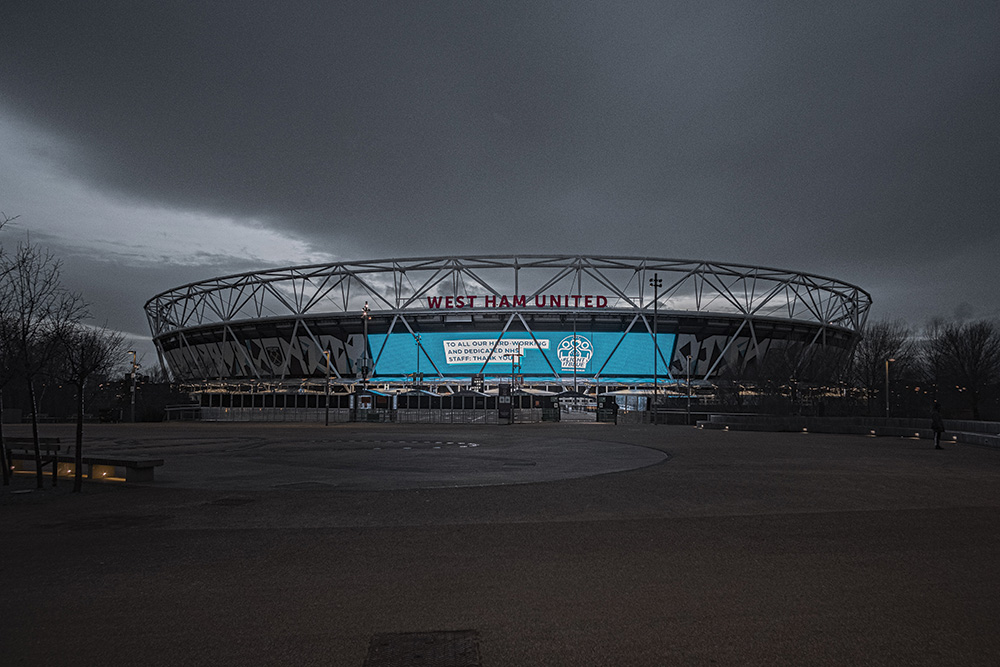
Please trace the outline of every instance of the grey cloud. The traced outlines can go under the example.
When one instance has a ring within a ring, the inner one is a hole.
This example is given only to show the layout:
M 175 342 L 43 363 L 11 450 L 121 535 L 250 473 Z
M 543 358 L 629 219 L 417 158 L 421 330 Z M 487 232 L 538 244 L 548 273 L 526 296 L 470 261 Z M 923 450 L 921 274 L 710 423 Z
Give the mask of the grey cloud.
M 890 294 L 914 264 L 961 257 L 984 245 L 1000 246 L 1000 125 L 1000 51 L 996 37 L 998 3 L 974 0 L 960 3 L 625 3 L 338 3 L 318 8 L 312 3 L 99 3 L 8 2 L 0 12 L 3 29 L 0 89 L 15 114 L 73 142 L 67 170 L 94 187 L 145 202 L 264 220 L 329 252 L 357 252 L 369 256 L 517 251 L 594 252 L 697 257 L 773 265 L 832 274 Z

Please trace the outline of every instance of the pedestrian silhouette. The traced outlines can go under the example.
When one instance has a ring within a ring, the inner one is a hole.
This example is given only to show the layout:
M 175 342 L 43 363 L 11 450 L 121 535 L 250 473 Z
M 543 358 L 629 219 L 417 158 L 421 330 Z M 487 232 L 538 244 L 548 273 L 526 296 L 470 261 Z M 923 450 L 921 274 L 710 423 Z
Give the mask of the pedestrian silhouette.
M 932 424 L 932 428 L 934 432 L 934 437 L 935 449 L 943 449 L 940 443 L 941 437 L 945 429 L 941 412 L 941 406 L 936 400 L 933 405 L 931 417 Z

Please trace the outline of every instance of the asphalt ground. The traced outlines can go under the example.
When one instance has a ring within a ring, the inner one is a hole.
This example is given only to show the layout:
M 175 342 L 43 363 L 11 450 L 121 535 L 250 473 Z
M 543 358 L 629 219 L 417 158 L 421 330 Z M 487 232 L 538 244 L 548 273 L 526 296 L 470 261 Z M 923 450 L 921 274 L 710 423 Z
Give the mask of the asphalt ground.
M 928 440 L 830 435 L 702 431 L 689 427 L 558 424 L 500 426 L 198 424 L 88 425 L 87 451 L 155 456 L 166 460 L 150 484 L 86 483 L 82 494 L 71 494 L 69 480 L 36 492 L 34 476 L 18 477 L 0 495 L 0 665 L 362 665 L 375 634 L 471 630 L 478 633 L 481 665 L 1000 665 L 1000 451 L 957 444 L 937 452 Z M 72 426 L 44 425 L 42 434 L 72 440 Z M 5 435 L 27 435 L 23 426 L 5 426 Z

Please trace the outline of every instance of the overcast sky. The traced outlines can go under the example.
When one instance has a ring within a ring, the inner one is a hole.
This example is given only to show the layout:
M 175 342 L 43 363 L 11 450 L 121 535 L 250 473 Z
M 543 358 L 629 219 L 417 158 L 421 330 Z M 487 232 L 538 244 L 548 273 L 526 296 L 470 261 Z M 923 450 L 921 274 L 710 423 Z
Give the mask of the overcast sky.
M 289 264 L 423 255 L 521 253 L 641 255 L 760 264 L 827 275 L 860 285 L 874 295 L 874 317 L 901 317 L 917 326 L 934 316 L 1000 317 L 1000 2 L 993 0 L 870 2 L 414 2 L 61 2 L 6 0 L 0 4 L 0 211 L 21 217 L 0 235 L 8 248 L 26 235 L 62 256 L 67 283 L 83 292 L 97 317 L 137 338 L 149 335 L 141 305 L 159 291 L 216 275 Z

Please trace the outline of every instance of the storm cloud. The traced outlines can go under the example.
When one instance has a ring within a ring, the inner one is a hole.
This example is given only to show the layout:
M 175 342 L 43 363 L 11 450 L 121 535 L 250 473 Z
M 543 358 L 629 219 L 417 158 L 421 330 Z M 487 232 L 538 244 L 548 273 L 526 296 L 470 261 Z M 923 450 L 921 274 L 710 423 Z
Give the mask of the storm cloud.
M 645 255 L 753 263 L 831 275 L 872 291 L 878 314 L 920 322 L 957 311 L 1000 316 L 995 254 L 1000 245 L 1000 59 L 997 2 L 756 3 L 438 2 L 280 3 L 70 3 L 6 1 L 0 11 L 0 134 L 7 149 L 0 158 L 0 209 L 23 216 L 18 224 L 71 257 L 66 270 L 119 328 L 142 330 L 141 303 L 155 292 L 216 274 L 286 263 L 399 256 L 521 252 Z

